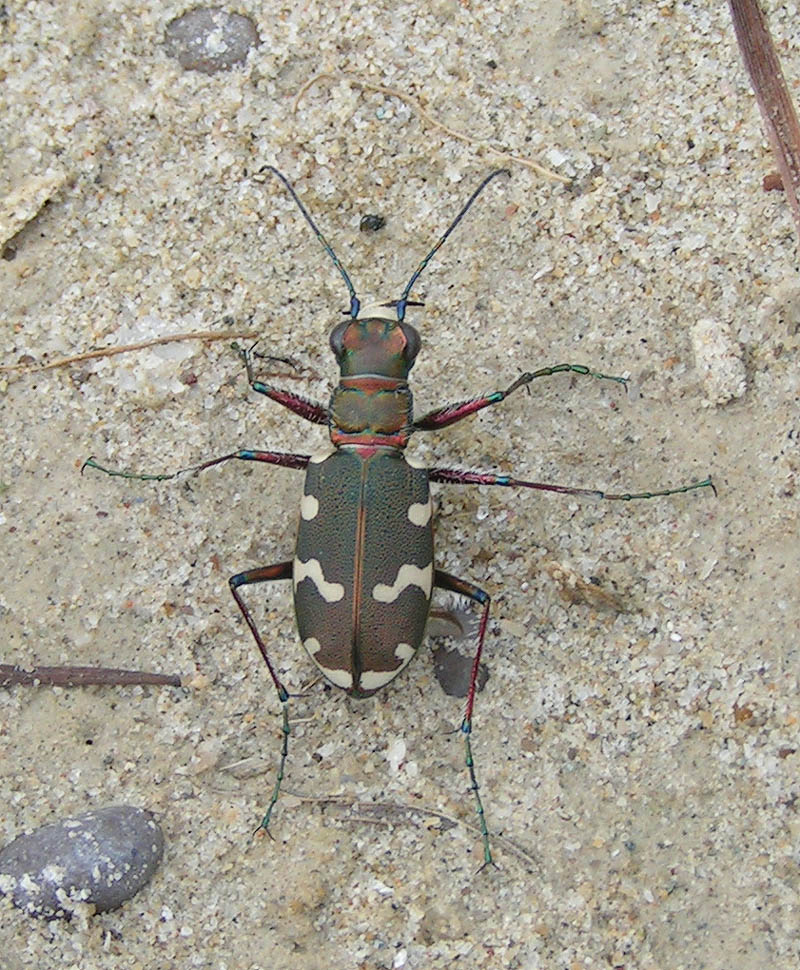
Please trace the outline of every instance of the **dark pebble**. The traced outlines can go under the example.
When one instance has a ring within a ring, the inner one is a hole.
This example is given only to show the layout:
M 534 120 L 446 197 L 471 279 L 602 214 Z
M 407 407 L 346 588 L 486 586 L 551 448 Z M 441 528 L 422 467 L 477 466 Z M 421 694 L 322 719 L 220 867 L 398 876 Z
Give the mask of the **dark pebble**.
M 124 805 L 117 805 L 89 812 L 54 823 L 20 836 L 0 851 L 0 893 L 9 895 L 16 906 L 33 915 L 54 918 L 69 917 L 78 902 L 93 904 L 98 912 L 114 909 L 133 896 L 151 879 L 162 857 L 164 844 L 163 835 L 151 811 Z
M 368 232 L 366 231 L 376 232 L 383 228 L 386 224 L 386 220 L 383 216 L 376 214 L 367 214 L 361 217 L 359 227 L 361 232 Z
M 184 70 L 195 70 L 210 74 L 225 70 L 244 62 L 251 48 L 261 42 L 255 26 L 248 17 L 215 7 L 199 7 L 188 11 L 168 24 L 165 33 L 165 41 L 168 54 L 177 59 Z

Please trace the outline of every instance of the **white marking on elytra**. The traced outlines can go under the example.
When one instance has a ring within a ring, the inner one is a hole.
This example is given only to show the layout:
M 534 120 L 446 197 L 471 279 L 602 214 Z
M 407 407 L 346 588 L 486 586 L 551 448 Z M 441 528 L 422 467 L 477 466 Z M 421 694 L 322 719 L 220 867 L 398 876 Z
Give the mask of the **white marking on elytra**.
M 372 592 L 372 596 L 376 601 L 384 603 L 393 603 L 405 589 L 413 585 L 418 586 L 428 599 L 431 595 L 433 575 L 433 566 L 431 562 L 426 568 L 420 568 L 412 564 L 405 564 L 400 567 L 394 582 L 391 586 L 380 583 L 375 586 Z
M 360 688 L 364 690 L 376 690 L 384 686 L 398 674 L 401 668 L 387 671 L 362 671 L 359 683 Z
M 416 651 L 409 643 L 399 643 L 395 650 L 395 654 L 401 661 L 404 667 L 413 657 Z
M 315 496 L 311 495 L 304 495 L 300 505 L 302 519 L 308 521 L 313 520 L 319 512 L 319 503 Z
M 330 603 L 337 602 L 344 597 L 344 586 L 339 583 L 326 581 L 319 560 L 313 558 L 305 562 L 295 557 L 293 568 L 293 579 L 295 592 L 301 582 L 307 578 L 311 580 L 324 600 Z
M 401 662 L 395 669 L 387 671 L 363 671 L 360 678 L 360 687 L 365 690 L 376 690 L 388 683 L 405 667 L 415 654 L 414 648 L 409 643 L 399 643 L 394 652 Z
M 336 686 L 346 690 L 352 689 L 353 684 L 353 678 L 350 671 L 344 670 L 327 668 L 317 662 L 318 668 L 328 680 Z
M 430 520 L 432 513 L 432 502 L 429 496 L 427 502 L 421 503 L 412 503 L 409 507 L 407 515 L 410 522 L 414 525 L 420 527 L 426 526 Z
M 332 449 L 327 449 L 327 450 L 318 452 L 310 456 L 309 463 L 316 464 L 324 462 L 328 458 L 336 452 Z
M 313 637 L 310 637 L 303 641 L 303 645 L 314 663 L 327 679 L 331 681 L 334 685 L 346 690 L 352 688 L 353 684 L 353 678 L 350 671 L 342 669 L 336 669 L 325 667 L 316 660 L 315 655 L 321 648 L 320 641 Z

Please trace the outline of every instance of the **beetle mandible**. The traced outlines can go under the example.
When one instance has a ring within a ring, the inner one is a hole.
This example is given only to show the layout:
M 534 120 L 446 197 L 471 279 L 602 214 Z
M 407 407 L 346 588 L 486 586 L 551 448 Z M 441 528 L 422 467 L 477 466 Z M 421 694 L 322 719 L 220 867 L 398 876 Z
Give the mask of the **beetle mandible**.
M 403 453 L 413 432 L 442 429 L 501 401 L 533 380 L 559 373 L 571 373 L 626 385 L 626 379 L 596 372 L 581 364 L 558 364 L 522 374 L 504 390 L 440 407 L 414 420 L 408 376 L 422 344 L 417 330 L 404 320 L 407 307 L 424 305 L 408 298 L 417 279 L 489 183 L 509 170 L 497 169 L 485 177 L 414 272 L 398 299 L 362 308 L 348 274 L 285 176 L 271 165 L 263 167 L 282 182 L 344 280 L 351 298 L 346 320 L 334 326 L 329 343 L 340 368 L 340 378 L 327 407 L 256 379 L 251 351 L 242 352 L 250 387 L 310 422 L 328 425 L 333 450 L 316 456 L 268 451 L 240 450 L 170 474 L 150 475 L 107 469 L 90 458 L 83 464 L 115 477 L 162 481 L 189 471 L 198 472 L 232 459 L 266 463 L 306 471 L 294 559 L 239 572 L 229 579 L 230 590 L 265 661 L 282 706 L 282 747 L 276 782 L 259 828 L 267 831 L 283 779 L 289 739 L 288 692 L 279 677 L 241 591 L 246 586 L 280 580 L 293 582 L 295 612 L 300 639 L 316 667 L 331 683 L 357 698 L 368 697 L 392 681 L 407 665 L 422 643 L 434 587 L 467 597 L 480 606 L 481 615 L 461 731 L 465 740 L 466 762 L 480 826 L 485 865 L 494 863 L 471 747 L 472 720 L 478 674 L 490 610 L 490 597 L 482 588 L 434 567 L 431 483 L 498 485 L 621 501 L 667 496 L 713 486 L 711 479 L 661 491 L 620 494 L 528 481 L 491 473 L 444 468 L 425 468 Z

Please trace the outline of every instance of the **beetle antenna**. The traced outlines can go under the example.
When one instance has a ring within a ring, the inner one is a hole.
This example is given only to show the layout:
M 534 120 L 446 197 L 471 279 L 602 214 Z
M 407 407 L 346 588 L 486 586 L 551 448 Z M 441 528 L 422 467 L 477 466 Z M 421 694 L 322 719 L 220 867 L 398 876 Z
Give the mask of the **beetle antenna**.
M 287 178 L 276 168 L 270 165 L 265 165 L 259 170 L 259 174 L 269 171 L 279 178 L 294 200 L 313 232 L 340 273 L 349 290 L 350 298 L 350 307 L 349 314 L 353 319 L 357 318 L 360 308 L 360 303 L 350 278 L 329 243 L 316 225 Z
M 492 180 L 499 175 L 510 175 L 510 169 L 499 169 L 490 173 L 479 185 L 439 240 L 421 262 L 409 281 L 397 303 L 397 316 L 399 321 L 404 320 L 405 310 L 409 303 L 407 299 L 413 286 L 430 261 L 447 239 L 488 184 Z

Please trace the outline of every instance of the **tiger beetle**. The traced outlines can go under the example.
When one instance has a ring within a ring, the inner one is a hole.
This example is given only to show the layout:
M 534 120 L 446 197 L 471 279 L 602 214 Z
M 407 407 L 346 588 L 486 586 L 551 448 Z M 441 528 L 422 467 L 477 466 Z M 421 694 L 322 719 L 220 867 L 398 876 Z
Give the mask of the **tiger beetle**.
M 427 469 L 403 453 L 413 432 L 439 430 L 500 402 L 537 379 L 564 372 L 627 385 L 625 378 L 598 373 L 581 364 L 558 364 L 522 374 L 504 390 L 440 407 L 414 420 L 408 377 L 422 343 L 417 330 L 405 321 L 407 307 L 424 305 L 409 299 L 417 279 L 489 183 L 508 169 L 495 170 L 484 178 L 410 278 L 398 299 L 362 308 L 348 274 L 285 176 L 272 166 L 265 166 L 285 187 L 346 284 L 351 301 L 346 320 L 333 327 L 329 340 L 341 374 L 327 407 L 256 379 L 252 350 L 241 351 L 250 387 L 310 422 L 328 425 L 333 450 L 316 455 L 250 450 L 240 450 L 170 474 L 143 474 L 107 469 L 90 457 L 84 465 L 113 476 L 159 482 L 235 459 L 306 470 L 294 559 L 246 570 L 229 578 L 230 591 L 265 661 L 282 706 L 282 745 L 276 781 L 259 829 L 267 831 L 283 780 L 290 732 L 287 690 L 277 674 L 265 643 L 241 594 L 244 587 L 281 580 L 292 581 L 299 638 L 314 664 L 329 682 L 357 698 L 366 698 L 391 682 L 409 663 L 422 643 L 434 587 L 466 597 L 479 605 L 481 616 L 461 732 L 465 740 L 466 764 L 479 822 L 485 866 L 494 863 L 471 747 L 472 720 L 478 674 L 490 610 L 490 597 L 482 588 L 434 567 L 431 483 L 489 485 L 529 489 L 624 502 L 714 488 L 710 478 L 684 486 L 652 492 L 618 494 L 522 480 L 505 475 L 438 467 Z

